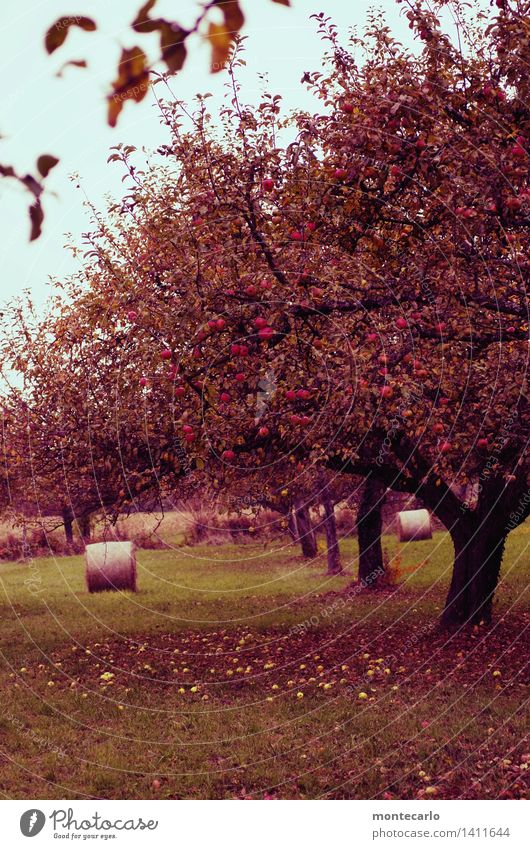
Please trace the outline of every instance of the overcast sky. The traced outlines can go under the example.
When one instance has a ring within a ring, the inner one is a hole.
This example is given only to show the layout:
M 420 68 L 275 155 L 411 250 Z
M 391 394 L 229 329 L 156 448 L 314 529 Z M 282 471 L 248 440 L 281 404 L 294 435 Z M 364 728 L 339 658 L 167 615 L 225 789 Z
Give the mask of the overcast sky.
M 3 91 L 0 118 L 0 162 L 14 164 L 19 172 L 34 171 L 35 158 L 42 153 L 51 153 L 62 160 L 47 180 L 46 215 L 43 236 L 33 244 L 28 244 L 27 194 L 12 181 L 0 180 L 1 243 L 0 252 L 2 295 L 5 299 L 29 287 L 39 303 L 49 294 L 48 276 L 65 276 L 75 268 L 74 261 L 64 248 L 66 231 L 72 233 L 77 241 L 88 227 L 82 193 L 76 190 L 70 176 L 76 171 L 89 198 L 101 208 L 105 194 L 120 195 L 120 168 L 106 164 L 110 147 L 120 141 L 153 149 L 167 140 L 149 94 L 141 104 L 127 103 L 114 131 L 106 125 L 105 102 L 109 81 L 113 79 L 122 46 L 140 45 L 150 55 L 156 55 L 156 36 L 135 35 L 129 27 L 141 0 L 84 0 L 80 2 L 65 0 L 3 0 L 0 39 Z M 350 25 L 363 25 L 372 2 L 360 0 L 293 0 L 291 9 L 267 0 L 242 0 L 246 21 L 244 33 L 248 36 L 243 100 L 251 103 L 260 93 L 259 73 L 267 72 L 272 91 L 282 94 L 287 108 L 310 103 L 300 80 L 303 71 L 319 69 L 323 46 L 310 15 L 324 9 L 346 35 Z M 210 91 L 219 99 L 226 79 L 209 73 L 209 48 L 200 38 L 189 44 L 190 55 L 183 71 L 172 79 L 172 88 L 178 97 L 189 101 L 197 92 Z M 62 14 L 85 14 L 96 18 L 98 31 L 91 34 L 72 28 L 64 45 L 49 58 L 42 43 L 46 28 Z M 197 14 L 197 0 L 159 0 L 153 14 L 177 19 L 185 25 Z M 394 0 L 382 0 L 377 6 L 384 9 L 394 32 L 400 39 L 409 40 L 410 32 Z M 88 69 L 66 68 L 61 79 L 54 75 L 65 61 L 84 58 L 90 63 Z

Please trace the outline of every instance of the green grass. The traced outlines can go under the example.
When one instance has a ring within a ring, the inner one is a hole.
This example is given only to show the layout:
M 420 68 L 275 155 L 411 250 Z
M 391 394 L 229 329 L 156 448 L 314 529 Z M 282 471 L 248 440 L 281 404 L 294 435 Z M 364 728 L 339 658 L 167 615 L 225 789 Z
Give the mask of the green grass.
M 405 579 L 396 592 L 345 594 L 356 570 L 357 542 L 348 539 L 340 545 L 348 574 L 339 578 L 326 577 L 324 557 L 308 566 L 293 548 L 276 545 L 210 546 L 139 552 L 138 594 L 86 593 L 82 557 L 40 558 L 29 564 L 0 564 L 2 715 L 0 722 L 3 758 L 0 792 L 9 798 L 136 798 L 331 797 L 420 796 L 491 798 L 524 794 L 524 697 L 522 633 L 528 621 L 526 570 L 529 562 L 530 525 L 510 534 L 496 604 L 496 625 L 447 640 L 433 629 L 449 583 L 452 551 L 449 538 L 440 532 L 430 541 L 405 546 L 386 536 L 383 544 L 391 558 L 398 554 Z M 100 675 L 113 670 L 107 682 Z

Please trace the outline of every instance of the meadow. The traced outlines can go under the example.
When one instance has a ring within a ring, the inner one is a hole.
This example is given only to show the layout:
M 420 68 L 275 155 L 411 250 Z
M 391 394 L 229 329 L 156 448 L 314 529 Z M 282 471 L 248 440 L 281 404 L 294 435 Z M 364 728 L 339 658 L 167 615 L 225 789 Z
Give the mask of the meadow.
M 344 576 L 327 577 L 323 555 L 308 565 L 293 546 L 276 542 L 268 544 L 182 546 L 138 552 L 138 593 L 86 593 L 83 556 L 37 558 L 27 563 L 0 563 L 2 714 L 0 792 L 7 798 L 518 798 L 527 794 L 530 748 L 525 733 L 527 689 L 525 641 L 529 617 L 527 583 L 524 573 L 529 561 L 530 524 L 510 534 L 492 624 L 449 635 L 436 628 L 450 576 L 452 548 L 448 534 L 437 532 L 432 540 L 405 545 L 386 535 L 382 541 L 393 568 L 394 584 L 374 593 L 355 584 L 357 548 L 355 539 L 342 540 Z

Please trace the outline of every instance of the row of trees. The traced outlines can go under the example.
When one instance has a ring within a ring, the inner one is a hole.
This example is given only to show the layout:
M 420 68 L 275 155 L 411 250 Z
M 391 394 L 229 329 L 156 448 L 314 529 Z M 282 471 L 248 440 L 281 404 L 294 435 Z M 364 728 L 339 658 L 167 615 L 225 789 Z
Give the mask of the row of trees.
M 480 15 L 471 25 L 458 5 L 456 39 L 448 37 L 428 4 L 407 2 L 409 23 L 422 45 L 418 53 L 406 52 L 376 16 L 364 38 L 354 36 L 346 50 L 329 20 L 316 16 L 328 49 L 322 72 L 305 74 L 302 82 L 315 96 L 315 112 L 282 117 L 280 98 L 266 93 L 256 109 L 245 105 L 237 80 L 240 50 L 234 51 L 229 68 L 230 94 L 219 116 L 209 114 L 207 98 L 199 98 L 193 110 L 178 102 L 161 103 L 162 120 L 172 131 L 172 145 L 158 149 L 161 159 L 139 164 L 133 148 L 118 146 L 110 157 L 125 168 L 127 191 L 103 219 L 95 214 L 81 275 L 65 284 L 46 327 L 28 329 L 28 318 L 20 312 L 7 355 L 24 377 L 32 442 L 44 439 L 51 463 L 89 469 L 100 499 L 116 510 L 135 493 L 204 476 L 215 486 L 280 490 L 279 482 L 303 493 L 310 475 L 367 477 L 366 504 L 378 502 L 382 487 L 416 494 L 450 531 L 456 553 L 443 622 L 450 625 L 489 618 L 507 533 L 529 515 L 528 287 L 529 159 L 530 118 L 524 50 L 530 3 L 505 0 L 493 22 Z M 370 509 L 360 527 L 361 541 L 381 531 Z M 47 444 L 57 408 L 56 440 Z M 86 435 L 98 432 L 97 450 Z

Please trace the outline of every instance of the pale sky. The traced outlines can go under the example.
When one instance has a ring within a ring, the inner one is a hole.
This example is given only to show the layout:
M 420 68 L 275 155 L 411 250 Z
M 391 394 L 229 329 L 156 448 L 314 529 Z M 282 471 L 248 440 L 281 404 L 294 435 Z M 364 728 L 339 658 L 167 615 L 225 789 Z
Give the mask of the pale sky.
M 150 94 L 140 104 L 126 103 L 115 130 L 107 127 L 105 96 L 115 71 L 122 46 L 140 45 L 148 55 L 156 56 L 156 35 L 137 35 L 128 28 L 142 0 L 71 0 L 1 0 L 0 49 L 3 90 L 0 118 L 0 163 L 14 165 L 20 172 L 35 171 L 34 162 L 40 153 L 51 153 L 62 160 L 47 180 L 47 194 L 44 201 L 46 216 L 42 237 L 31 245 L 28 241 L 29 227 L 26 210 L 29 196 L 14 181 L 0 180 L 0 218 L 2 239 L 0 243 L 1 299 L 6 299 L 29 288 L 39 304 L 49 295 L 48 276 L 63 277 L 75 269 L 74 261 L 64 248 L 66 232 L 71 232 L 77 241 L 88 225 L 81 192 L 75 188 L 69 176 L 76 171 L 88 196 L 101 209 L 107 192 L 119 197 L 122 173 L 117 165 L 106 165 L 110 147 L 122 141 L 140 147 L 154 148 L 167 141 Z M 319 69 L 324 47 L 309 16 L 324 9 L 346 36 L 349 26 L 365 24 L 367 10 L 375 4 L 364 0 L 292 0 L 291 9 L 267 0 L 241 0 L 246 18 L 244 34 L 248 36 L 242 100 L 254 102 L 260 92 L 259 73 L 268 73 L 270 90 L 283 96 L 286 109 L 313 103 L 300 82 L 303 71 Z M 218 103 L 226 80 L 223 74 L 209 74 L 209 47 L 198 37 L 189 46 L 189 56 L 183 71 L 171 79 L 172 88 L 178 98 L 189 100 L 198 92 L 212 91 Z M 47 27 L 63 14 L 84 14 L 95 18 L 99 31 L 87 34 L 73 27 L 64 45 L 50 57 L 44 49 L 43 37 Z M 185 25 L 197 14 L 197 0 L 159 0 L 151 15 L 176 18 Z M 376 7 L 384 9 L 394 34 L 408 42 L 411 33 L 394 0 L 381 0 Z M 65 61 L 84 58 L 90 63 L 88 69 L 67 68 L 59 79 L 54 75 Z

